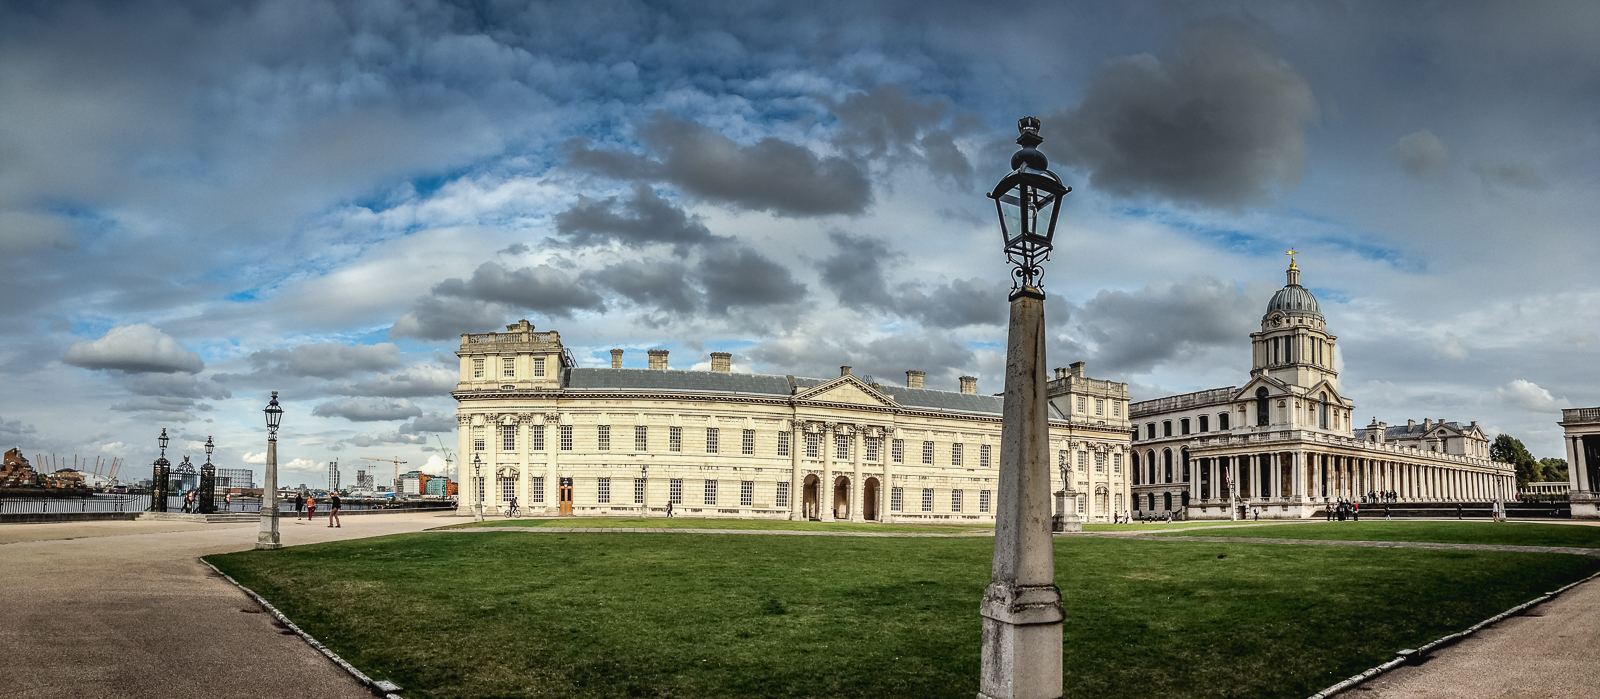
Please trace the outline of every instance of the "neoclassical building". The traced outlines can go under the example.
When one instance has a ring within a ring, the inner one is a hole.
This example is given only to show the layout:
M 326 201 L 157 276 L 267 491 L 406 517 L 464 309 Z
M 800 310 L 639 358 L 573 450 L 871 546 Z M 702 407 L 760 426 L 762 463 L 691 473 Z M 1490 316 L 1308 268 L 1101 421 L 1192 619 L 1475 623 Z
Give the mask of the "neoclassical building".
M 1340 393 L 1335 367 L 1336 336 L 1330 334 L 1315 297 L 1299 283 L 1300 269 L 1291 261 L 1285 286 L 1269 300 L 1259 331 L 1251 334 L 1252 368 L 1247 383 L 1134 403 L 1133 508 L 1136 514 L 1179 512 L 1196 519 L 1217 519 L 1259 512 L 1263 518 L 1303 518 L 1312 516 L 1337 498 L 1356 499 L 1373 492 L 1397 492 L 1401 502 L 1506 500 L 1515 496 L 1514 467 L 1489 460 L 1489 441 L 1478 425 L 1429 420 L 1392 427 L 1375 420 L 1362 430 L 1353 424 L 1354 403 Z
M 1600 407 L 1563 409 L 1563 420 L 1557 424 L 1563 427 L 1566 446 L 1569 477 L 1569 494 L 1572 516 L 1578 519 L 1600 519 L 1600 483 L 1600 422 Z
M 709 371 L 670 370 L 667 350 L 649 350 L 648 369 L 622 368 L 623 350 L 612 350 L 612 367 L 578 367 L 556 331 L 538 332 L 525 320 L 500 332 L 462 335 L 457 390 L 463 505 L 502 513 L 513 496 L 530 515 L 663 516 L 669 501 L 682 516 L 859 521 L 993 521 L 1001 428 L 1002 397 L 978 394 L 975 377 L 962 377 L 958 392 L 924 387 L 922 371 L 907 371 L 906 386 L 886 386 L 854 376 L 846 366 L 832 379 L 731 372 L 729 353 L 711 353 Z M 1112 512 L 1125 511 L 1130 497 L 1128 396 L 1125 384 L 1087 378 L 1081 362 L 1057 371 L 1049 386 L 1052 446 L 1056 453 L 1057 507 L 1075 507 L 1087 521 L 1109 521 Z

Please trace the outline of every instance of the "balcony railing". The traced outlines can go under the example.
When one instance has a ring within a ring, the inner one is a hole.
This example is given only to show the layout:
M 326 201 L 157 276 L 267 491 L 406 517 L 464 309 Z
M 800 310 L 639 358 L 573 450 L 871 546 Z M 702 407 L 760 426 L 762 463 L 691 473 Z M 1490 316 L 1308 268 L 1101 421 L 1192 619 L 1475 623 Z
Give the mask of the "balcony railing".
M 1292 442 L 1323 444 L 1373 454 L 1385 454 L 1409 460 L 1441 461 L 1484 468 L 1511 469 L 1512 465 L 1492 461 L 1485 458 L 1423 450 L 1390 443 L 1379 443 L 1315 431 L 1270 429 L 1263 429 L 1254 433 L 1197 437 L 1190 442 L 1201 447 L 1217 447 L 1259 445 L 1268 446 L 1281 443 Z
M 1600 422 L 1600 407 L 1593 408 L 1571 408 L 1562 410 L 1564 423 L 1595 423 Z

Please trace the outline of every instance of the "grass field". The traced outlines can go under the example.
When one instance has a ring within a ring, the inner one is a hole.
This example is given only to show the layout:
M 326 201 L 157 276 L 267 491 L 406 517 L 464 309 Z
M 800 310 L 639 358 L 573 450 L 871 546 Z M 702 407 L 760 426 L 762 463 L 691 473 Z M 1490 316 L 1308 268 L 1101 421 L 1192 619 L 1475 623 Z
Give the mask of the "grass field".
M 710 518 L 672 518 L 570 517 L 550 519 L 498 519 L 449 525 L 439 529 L 453 529 L 487 527 L 526 527 L 635 528 L 758 530 L 827 531 L 900 533 L 941 533 L 992 532 L 994 528 L 988 525 L 926 524 L 890 525 L 870 523 L 724 519 Z
M 1378 520 L 1357 522 L 1316 522 L 1233 529 L 1216 532 L 1195 531 L 1171 533 L 1167 536 L 1215 536 L 1328 540 L 1399 541 L 1541 546 L 1600 547 L 1600 527 L 1578 525 L 1510 522 L 1506 523 L 1451 521 L 1389 521 Z
M 992 541 L 986 538 L 887 539 L 850 537 L 715 536 L 682 533 L 526 535 L 435 532 L 212 556 L 207 559 L 269 599 L 302 626 L 367 673 L 399 682 L 408 697 L 567 697 L 861 696 L 972 697 L 976 690 L 980 641 L 977 603 L 988 580 Z M 1064 627 L 1067 697 L 1304 697 L 1342 678 L 1597 570 L 1600 560 L 1564 555 L 1068 538 L 1056 540 L 1059 578 L 1069 614 Z

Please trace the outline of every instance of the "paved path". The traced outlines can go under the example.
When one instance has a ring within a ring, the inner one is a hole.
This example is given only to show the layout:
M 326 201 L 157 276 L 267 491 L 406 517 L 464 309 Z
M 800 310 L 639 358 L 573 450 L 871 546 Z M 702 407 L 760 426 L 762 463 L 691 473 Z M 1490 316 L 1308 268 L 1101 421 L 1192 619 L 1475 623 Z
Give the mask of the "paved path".
M 1341 546 L 1383 548 L 1403 548 L 1476 551 L 1495 551 L 1529 553 L 1554 553 L 1600 557 L 1600 548 L 1477 544 L 1457 543 L 1381 541 L 1291 539 L 1279 538 L 1186 536 L 1178 537 L 1169 537 L 1153 535 L 1142 535 L 1128 538 L 1155 540 L 1224 543 L 1323 546 Z
M 199 556 L 253 548 L 257 524 L 196 524 L 181 522 L 85 522 L 81 523 L 11 524 L 0 527 L 0 634 L 0 698 L 145 697 L 158 698 L 287 697 L 372 699 L 372 694 L 299 638 L 284 631 L 250 599 L 197 560 Z M 281 522 L 282 540 L 289 545 L 416 531 L 451 521 L 432 514 L 349 515 L 337 530 L 288 518 Z

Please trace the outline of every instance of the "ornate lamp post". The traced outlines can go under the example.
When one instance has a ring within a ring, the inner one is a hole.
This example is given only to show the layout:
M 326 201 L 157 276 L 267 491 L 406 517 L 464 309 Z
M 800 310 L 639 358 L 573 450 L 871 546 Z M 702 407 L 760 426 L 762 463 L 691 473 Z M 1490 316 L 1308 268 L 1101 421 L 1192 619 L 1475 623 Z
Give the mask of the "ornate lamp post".
M 207 458 L 205 463 L 201 466 L 200 473 L 198 500 L 199 505 L 198 509 L 201 514 L 210 514 L 215 513 L 215 501 L 214 494 L 215 486 L 216 468 L 211 459 L 214 449 L 214 443 L 212 437 L 208 435 L 208 440 L 205 445 L 205 449 Z
M 167 512 L 170 483 L 170 462 L 163 456 L 170 440 L 164 427 L 158 440 L 160 448 L 160 454 L 153 464 L 153 469 L 150 512 Z
M 481 458 L 479 452 L 474 452 L 473 467 L 474 465 L 474 473 L 473 494 L 475 499 L 474 506 L 474 511 L 475 521 L 481 522 L 484 521 L 484 503 L 483 503 L 485 491 L 483 480 L 481 473 Z
M 273 390 L 269 403 L 264 410 L 265 418 L 269 432 L 261 513 L 261 528 L 258 536 L 257 549 L 277 549 L 282 547 L 279 531 L 279 510 L 277 496 L 276 434 L 284 411 L 280 406 L 277 399 L 278 392 Z
M 642 492 L 641 503 L 643 516 L 649 517 L 648 494 L 648 482 L 647 478 L 648 469 L 648 465 L 641 465 L 641 472 Z
M 1048 168 L 1047 158 L 1035 148 L 1040 142 L 1038 118 L 1026 117 L 1018 121 L 1020 149 L 1011 160 L 1012 169 L 988 196 L 996 202 L 1005 254 L 1013 267 L 1014 286 L 1011 294 L 992 583 L 987 588 L 979 611 L 983 618 L 980 699 L 1055 699 L 1062 696 L 1062 602 L 1055 576 L 1051 519 L 1045 349 L 1044 296 L 1038 285 L 1050 253 L 1061 197 L 1071 191 Z

